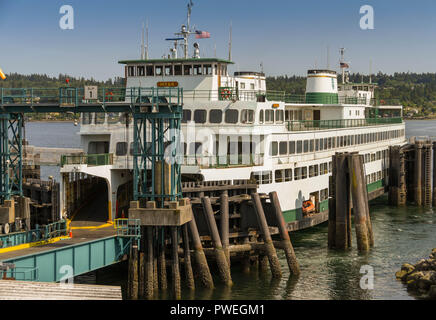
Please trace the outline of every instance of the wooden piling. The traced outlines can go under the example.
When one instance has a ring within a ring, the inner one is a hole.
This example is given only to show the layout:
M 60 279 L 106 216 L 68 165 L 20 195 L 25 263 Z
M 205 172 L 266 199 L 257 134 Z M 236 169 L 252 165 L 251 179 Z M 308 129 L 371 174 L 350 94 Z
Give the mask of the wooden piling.
M 431 207 L 432 205 L 432 155 L 433 151 L 432 148 L 432 144 L 428 143 L 426 143 L 423 148 L 423 154 L 424 152 L 423 159 L 423 171 L 424 179 L 423 177 L 424 187 L 423 198 L 423 202 L 426 207 Z
M 145 299 L 145 294 L 144 296 L 145 290 L 145 255 L 143 251 L 140 251 L 139 254 L 139 267 L 138 265 L 139 273 L 139 290 L 138 288 L 139 294 L 138 293 L 139 299 Z
M 194 278 L 191 261 L 191 255 L 189 243 L 188 227 L 185 223 L 182 227 L 183 240 L 184 250 L 184 259 L 185 275 L 187 287 L 191 290 L 195 290 L 195 285 Z
M 178 227 L 170 227 L 171 231 L 172 258 L 171 264 L 172 270 L 172 282 L 173 296 L 175 300 L 180 300 L 181 298 L 181 283 L 179 265 L 178 250 L 179 246 L 178 235 Z
M 374 247 L 374 237 L 372 225 L 369 208 L 369 200 L 365 174 L 364 165 L 364 157 L 363 155 L 359 155 L 360 168 L 361 180 L 363 185 L 362 189 L 363 199 L 365 205 L 365 209 L 366 221 L 368 235 L 369 239 L 369 243 L 370 247 Z
M 281 241 L 283 246 L 289 269 L 291 274 L 297 275 L 300 273 L 300 269 L 290 238 L 285 222 L 283 215 L 278 197 L 276 192 L 269 192 L 269 197 L 274 210 L 275 216 L 276 216 L 277 224 L 282 241 Z
M 128 295 L 129 299 L 133 300 L 137 300 L 138 298 L 139 290 L 138 292 L 139 287 L 138 278 L 138 248 L 136 244 L 131 246 L 129 259 L 128 278 Z
M 154 293 L 154 272 L 153 263 L 154 257 L 153 248 L 153 227 L 147 226 L 145 229 L 146 236 L 145 265 L 145 284 L 144 297 L 149 300 L 153 299 Z
M 220 278 L 223 283 L 229 286 L 233 285 L 231 277 L 230 268 L 227 262 L 227 259 L 222 247 L 222 245 L 213 211 L 209 197 L 202 197 L 201 199 L 203 207 L 203 210 L 207 223 L 211 237 L 215 252 L 216 261 Z
M 165 246 L 165 231 L 164 227 L 160 227 L 159 229 L 158 246 L 158 254 L 157 252 L 158 258 L 158 272 L 159 288 L 164 291 L 167 290 L 167 274 L 166 267 Z
M 154 253 L 153 258 L 153 287 L 155 292 L 158 291 L 159 287 L 158 274 L 158 238 L 158 231 L 159 227 L 153 227 L 153 240 L 154 238 L 153 245 L 153 249 Z
M 328 205 L 329 209 L 328 220 L 328 248 L 335 248 L 336 232 L 336 199 L 335 195 L 336 183 L 336 154 L 332 158 L 332 171 L 331 182 L 329 190 L 330 195 Z
M 229 246 L 229 203 L 227 191 L 221 193 L 220 200 L 220 216 L 221 214 L 220 225 L 221 237 L 223 249 L 226 256 L 229 267 L 230 267 L 230 256 L 228 248 Z
M 192 218 L 188 225 L 191 236 L 192 243 L 194 252 L 194 259 L 196 263 L 198 277 L 202 285 L 207 288 L 213 288 L 214 286 L 213 279 L 210 272 L 206 257 L 204 253 L 200 238 L 195 219 L 194 215 L 192 213 Z
M 415 204 L 418 206 L 422 206 L 422 145 L 418 140 L 415 144 L 415 153 L 414 174 L 414 189 L 415 187 L 414 198 Z
M 269 263 L 273 278 L 280 278 L 282 275 L 280 264 L 272 240 L 269 230 L 260 198 L 258 193 L 252 193 L 251 197 L 257 218 L 260 231 L 262 233 L 265 245 L 264 244 L 266 254 L 268 257 Z
M 433 207 L 436 207 L 436 141 L 434 142 L 433 143 L 433 174 L 432 178 L 433 192 L 432 199 L 433 197 Z
M 366 218 L 367 218 L 364 192 L 364 188 L 366 188 L 366 184 L 362 177 L 361 173 L 364 169 L 361 167 L 360 156 L 357 154 L 353 154 L 348 156 L 348 166 L 350 171 L 353 208 L 354 216 L 354 220 L 356 232 L 356 239 L 359 252 L 360 251 L 368 251 L 370 246 L 367 224 Z
M 335 209 L 336 217 L 335 240 L 335 249 L 345 249 L 348 247 L 347 224 L 348 205 L 349 205 L 348 197 L 347 174 L 348 171 L 346 158 L 344 154 L 338 154 L 335 156 L 336 162 L 335 193 L 336 205 Z

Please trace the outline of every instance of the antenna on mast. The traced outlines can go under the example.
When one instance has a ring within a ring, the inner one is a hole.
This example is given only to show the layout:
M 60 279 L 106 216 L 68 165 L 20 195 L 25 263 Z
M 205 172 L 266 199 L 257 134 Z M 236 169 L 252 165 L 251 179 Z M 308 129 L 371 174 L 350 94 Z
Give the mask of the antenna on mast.
M 369 82 L 371 85 L 372 81 L 372 61 L 370 58 L 369 69 Z
M 143 60 L 144 58 L 145 53 L 144 50 L 144 23 L 142 23 L 142 31 L 141 42 L 142 40 L 141 45 L 141 52 L 140 59 Z
M 229 55 L 228 60 L 231 61 L 231 57 L 232 41 L 232 22 L 230 21 L 229 37 Z
M 146 41 L 145 52 L 145 56 L 144 58 L 148 60 L 149 56 L 148 54 L 149 52 L 149 34 L 148 30 L 149 32 L 148 25 L 148 19 L 146 19 Z

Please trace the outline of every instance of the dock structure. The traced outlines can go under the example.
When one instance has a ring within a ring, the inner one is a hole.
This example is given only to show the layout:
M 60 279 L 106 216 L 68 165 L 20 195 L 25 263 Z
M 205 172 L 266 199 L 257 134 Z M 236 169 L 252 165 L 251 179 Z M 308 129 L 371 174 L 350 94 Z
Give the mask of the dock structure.
M 21 281 L 13 280 L 0 280 L 0 300 L 122 300 L 122 294 L 121 287 L 117 286 L 107 286 L 83 284 L 65 284 L 42 282 Z
M 399 206 L 404 205 L 408 202 L 411 202 L 418 206 L 433 207 L 436 203 L 436 158 L 435 154 L 436 141 L 428 137 L 411 137 L 408 144 L 401 146 L 394 146 L 390 148 L 389 194 L 389 200 L 390 204 Z

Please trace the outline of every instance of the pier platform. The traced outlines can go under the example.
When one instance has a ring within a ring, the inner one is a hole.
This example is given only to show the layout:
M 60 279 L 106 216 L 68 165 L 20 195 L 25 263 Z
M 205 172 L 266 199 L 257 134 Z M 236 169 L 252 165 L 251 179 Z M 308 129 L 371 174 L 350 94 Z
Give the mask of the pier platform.
M 122 292 L 120 286 L 106 286 L 98 285 L 76 284 L 65 284 L 41 282 L 20 281 L 12 280 L 0 280 L 0 300 L 122 300 Z

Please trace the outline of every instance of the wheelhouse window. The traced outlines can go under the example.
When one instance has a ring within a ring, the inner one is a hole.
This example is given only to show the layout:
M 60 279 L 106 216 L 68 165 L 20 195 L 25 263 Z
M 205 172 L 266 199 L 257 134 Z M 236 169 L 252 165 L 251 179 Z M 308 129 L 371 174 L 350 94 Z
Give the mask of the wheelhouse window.
M 275 173 L 275 182 L 282 182 L 284 181 L 283 176 L 284 170 L 276 170 Z
M 173 74 L 173 69 L 172 67 L 174 66 L 170 65 L 166 65 L 164 69 L 165 69 L 165 76 L 172 76 Z
M 182 123 L 188 123 L 186 122 L 191 121 L 192 111 L 187 109 L 185 109 L 183 110 Z
M 218 109 L 211 109 L 209 113 L 209 122 L 212 123 L 218 124 L 222 122 L 222 110 Z
M 135 74 L 135 67 L 133 66 L 129 66 L 128 69 L 128 76 L 134 76 Z
M 295 141 L 290 141 L 289 144 L 289 154 L 295 154 L 296 149 L 295 148 L 296 145 Z
M 179 75 L 183 75 L 182 69 L 182 65 L 178 64 L 176 65 L 174 65 L 174 75 L 179 76 Z
M 115 112 L 117 113 L 108 113 L 108 124 L 115 124 L 119 122 L 120 120 L 120 118 L 119 113 Z
M 283 110 L 276 110 L 275 112 L 276 122 L 283 122 L 284 118 L 284 114 Z
M 284 141 L 283 141 L 279 143 L 279 154 L 282 155 L 287 155 L 288 151 L 287 149 L 288 145 L 288 142 Z
M 194 65 L 193 71 L 194 69 L 194 75 L 202 75 L 202 65 Z
M 212 75 L 212 65 L 208 64 L 204 65 L 204 75 Z
M 201 109 L 194 111 L 194 122 L 197 123 L 204 123 L 206 122 L 206 118 L 207 112 L 208 111 Z
M 263 123 L 264 121 L 264 111 L 263 109 L 259 111 L 259 123 Z
M 158 76 L 162 76 L 163 74 L 163 66 L 159 65 L 161 66 L 155 66 L 155 75 Z
M 186 76 L 187 75 L 192 75 L 192 65 L 184 65 L 183 67 L 184 73 L 182 73 Z
M 143 66 L 138 66 L 137 69 L 137 75 L 140 76 L 145 76 L 145 67 Z
M 274 110 L 265 110 L 265 122 L 274 122 Z
M 153 65 L 150 65 L 146 66 L 146 76 L 154 76 L 154 67 Z
M 238 110 L 234 109 L 227 109 L 225 113 L 225 122 L 227 123 L 236 124 L 238 121 L 238 114 L 239 114 Z

